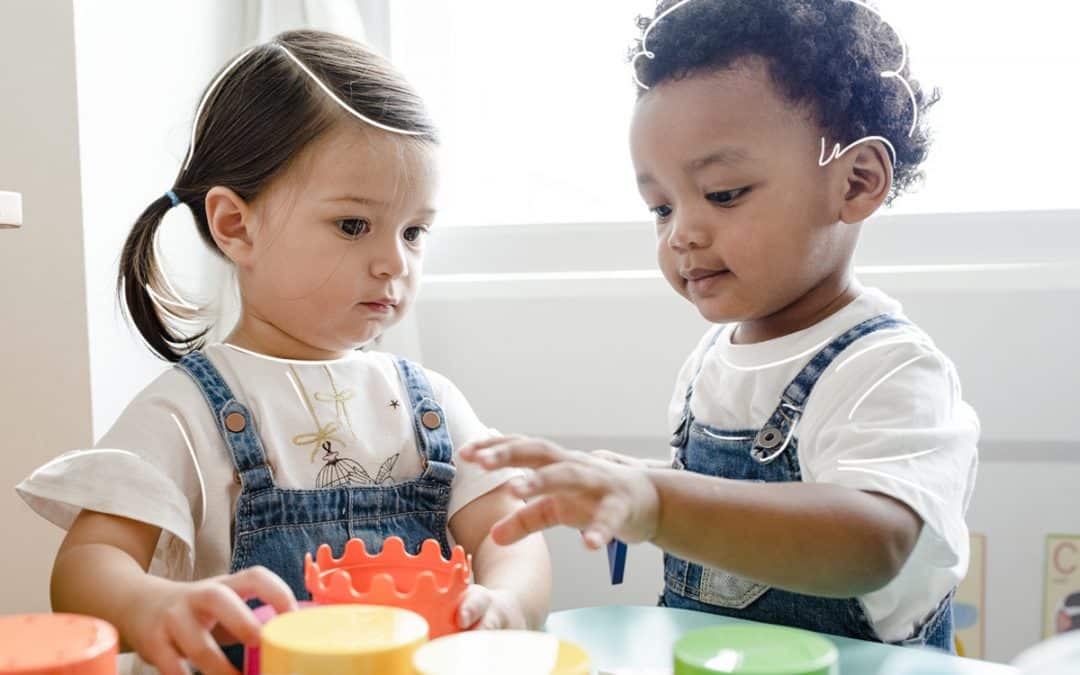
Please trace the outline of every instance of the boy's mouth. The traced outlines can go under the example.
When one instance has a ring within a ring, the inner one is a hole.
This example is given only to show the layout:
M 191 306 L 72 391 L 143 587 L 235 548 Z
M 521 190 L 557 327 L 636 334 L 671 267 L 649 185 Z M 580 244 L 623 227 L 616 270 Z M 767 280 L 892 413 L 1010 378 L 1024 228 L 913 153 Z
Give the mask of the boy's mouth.
M 694 268 L 686 271 L 680 271 L 680 275 L 686 280 L 688 289 L 692 294 L 697 295 L 706 293 L 716 285 L 731 277 L 731 271 L 725 268 L 716 269 L 698 268 Z

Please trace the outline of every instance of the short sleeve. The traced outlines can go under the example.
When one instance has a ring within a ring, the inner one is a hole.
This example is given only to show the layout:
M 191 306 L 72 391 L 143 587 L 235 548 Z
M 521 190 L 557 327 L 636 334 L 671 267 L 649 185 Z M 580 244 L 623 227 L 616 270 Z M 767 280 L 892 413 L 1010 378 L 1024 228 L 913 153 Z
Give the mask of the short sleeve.
M 476 499 L 497 488 L 522 472 L 514 469 L 505 469 L 489 471 L 476 464 L 459 459 L 458 453 L 466 444 L 498 435 L 495 431 L 482 423 L 461 391 L 447 378 L 436 372 L 427 369 L 427 374 L 446 417 L 454 449 L 454 462 L 456 470 L 448 509 L 449 517 Z
M 934 564 L 946 568 L 965 562 L 967 546 L 967 531 L 964 517 L 973 488 L 977 461 L 978 420 L 973 410 L 963 401 L 953 364 L 926 339 L 898 340 L 894 338 L 887 343 L 857 344 L 839 357 L 821 379 L 808 402 L 804 416 L 805 424 L 799 433 L 799 460 L 806 481 L 827 483 L 886 494 L 910 506 L 922 519 L 931 536 Z
M 177 405 L 176 393 L 195 388 L 180 371 L 170 370 L 157 379 L 135 398 L 94 448 L 68 452 L 41 466 L 14 488 L 35 512 L 61 528 L 68 529 L 81 510 L 91 510 L 132 519 L 156 526 L 163 530 L 151 571 L 173 578 L 189 578 L 194 568 L 194 543 L 204 501 L 203 484 L 195 455 L 190 443 L 192 421 L 182 405 Z

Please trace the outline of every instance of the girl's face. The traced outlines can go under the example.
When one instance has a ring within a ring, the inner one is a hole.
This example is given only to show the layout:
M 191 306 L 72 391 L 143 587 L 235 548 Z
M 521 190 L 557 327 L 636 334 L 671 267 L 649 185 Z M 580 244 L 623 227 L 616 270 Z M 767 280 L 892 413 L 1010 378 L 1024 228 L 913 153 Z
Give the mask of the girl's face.
M 839 222 L 847 185 L 840 160 L 823 168 L 818 165 L 821 132 L 804 111 L 793 107 L 775 91 L 763 63 L 749 60 L 742 65 L 719 72 L 662 83 L 639 97 L 631 127 L 631 151 L 641 196 L 656 218 L 659 266 L 670 284 L 712 322 L 766 322 L 781 315 L 848 264 L 859 229 Z
M 291 342 L 295 351 L 338 355 L 370 341 L 403 317 L 419 289 L 425 241 L 433 221 L 436 173 L 432 146 L 354 124 L 340 124 L 306 149 L 297 160 L 252 203 L 250 222 L 251 253 L 248 262 L 237 266 L 246 322 L 253 320 L 280 332 L 279 341 Z

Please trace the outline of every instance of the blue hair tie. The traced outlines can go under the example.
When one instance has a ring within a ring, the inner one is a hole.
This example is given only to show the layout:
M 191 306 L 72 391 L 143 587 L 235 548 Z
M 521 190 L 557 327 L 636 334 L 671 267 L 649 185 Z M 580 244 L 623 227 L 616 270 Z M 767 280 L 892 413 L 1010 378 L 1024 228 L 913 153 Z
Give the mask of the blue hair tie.
M 180 199 L 173 190 L 170 190 L 165 193 L 165 196 L 169 198 L 171 202 L 171 207 L 175 207 L 182 203 Z

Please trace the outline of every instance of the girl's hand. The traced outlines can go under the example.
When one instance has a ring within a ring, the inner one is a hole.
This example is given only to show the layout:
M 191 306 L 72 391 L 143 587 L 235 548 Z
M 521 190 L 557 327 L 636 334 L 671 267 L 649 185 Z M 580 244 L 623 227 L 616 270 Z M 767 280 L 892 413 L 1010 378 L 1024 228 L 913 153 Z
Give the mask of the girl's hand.
M 182 661 L 186 659 L 205 675 L 239 675 L 237 671 L 229 662 L 218 645 L 239 642 L 253 646 L 258 644 L 261 625 L 244 601 L 257 596 L 281 613 L 297 609 L 296 600 L 290 588 L 277 575 L 262 567 L 252 567 L 233 574 L 192 582 L 176 582 L 153 578 L 147 578 L 154 586 L 139 598 L 138 605 L 127 614 L 126 624 L 122 629 L 127 641 L 144 660 L 158 668 L 163 675 L 186 675 L 190 672 Z
M 665 461 L 656 459 L 635 457 L 607 450 L 602 449 L 591 451 L 589 454 L 594 457 L 622 465 L 642 469 L 671 469 L 671 461 Z
M 463 629 L 489 630 L 512 629 L 528 629 L 527 621 L 523 610 L 513 594 L 506 591 L 491 589 L 473 583 L 468 589 L 458 611 L 458 625 Z
M 582 452 L 565 449 L 543 440 L 512 436 L 489 439 L 465 446 L 460 452 L 462 459 L 475 462 L 490 470 L 509 466 L 535 469 L 531 476 L 515 479 L 510 483 L 513 494 L 523 499 L 536 498 L 493 526 L 492 536 L 496 543 L 504 545 L 513 543 L 532 533 L 561 524 L 583 530 L 586 545 L 597 550 L 615 537 L 631 543 L 650 540 L 654 536 L 659 518 L 659 495 L 643 467 L 628 466 Z

